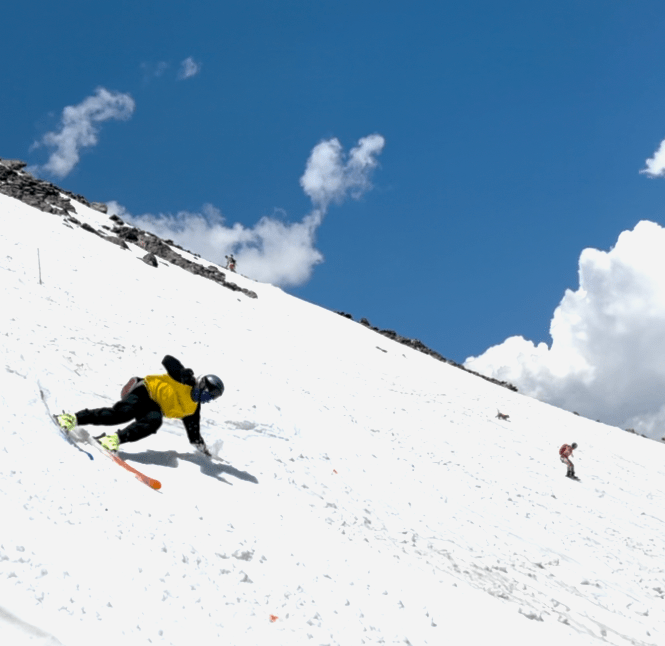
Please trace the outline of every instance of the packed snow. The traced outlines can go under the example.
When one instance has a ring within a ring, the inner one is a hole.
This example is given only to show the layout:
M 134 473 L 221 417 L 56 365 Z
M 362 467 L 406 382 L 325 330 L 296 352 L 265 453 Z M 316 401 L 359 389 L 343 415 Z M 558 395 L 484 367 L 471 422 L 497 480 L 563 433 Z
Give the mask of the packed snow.
M 1 397 L 3 440 L 0 450 L 0 643 L 10 645 L 185 645 L 210 646 L 399 644 L 404 645 L 655 645 L 665 643 L 665 558 L 661 549 L 665 524 L 665 446 L 538 402 L 391 341 L 353 321 L 290 296 L 274 287 L 228 273 L 228 279 L 259 294 L 255 300 L 160 260 L 157 269 L 141 262 L 142 248 L 121 249 L 63 217 L 41 212 L 0 194 L 1 333 L 4 339 Z M 120 457 L 163 484 L 154 492 L 98 452 L 92 460 L 65 441 L 48 414 L 114 404 L 129 376 L 161 373 L 163 355 L 172 354 L 197 373 L 218 373 L 227 385 L 224 396 L 202 408 L 202 433 L 213 453 L 229 463 L 210 460 L 190 447 L 182 423 L 169 419 L 154 436 L 121 447 Z M 567 479 L 557 454 L 560 444 L 578 442 L 573 459 L 580 482 Z M 77 219 L 108 235 L 109 217 L 77 203 Z

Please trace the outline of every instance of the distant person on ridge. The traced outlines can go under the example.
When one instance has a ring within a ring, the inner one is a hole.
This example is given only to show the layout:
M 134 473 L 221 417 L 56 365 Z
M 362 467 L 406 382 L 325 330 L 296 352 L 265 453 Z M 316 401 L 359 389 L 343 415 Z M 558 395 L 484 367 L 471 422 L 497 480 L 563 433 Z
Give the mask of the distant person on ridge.
M 573 464 L 569 458 L 573 455 L 573 451 L 577 448 L 578 444 L 573 442 L 571 445 L 567 444 L 562 445 L 559 450 L 560 459 L 567 467 L 567 471 L 566 476 L 574 479 L 578 479 L 575 475 L 574 468 Z
M 233 272 L 235 272 L 236 268 L 236 261 L 233 255 L 234 254 L 232 254 L 225 256 L 225 257 L 227 261 L 226 268 Z
M 182 420 L 191 444 L 206 455 L 211 455 L 200 433 L 200 415 L 201 405 L 222 396 L 225 387 L 219 377 L 210 374 L 196 379 L 192 370 L 183 366 L 180 361 L 167 354 L 161 362 L 168 374 L 150 375 L 143 378 L 133 377 L 122 390 L 121 399 L 111 407 L 81 410 L 75 414 L 64 414 L 56 416 L 57 423 L 68 432 L 76 426 L 98 425 L 109 426 L 118 425 L 134 420 L 131 424 L 115 433 L 96 437 L 101 446 L 116 453 L 120 444 L 138 441 L 156 432 L 160 427 L 164 417 Z

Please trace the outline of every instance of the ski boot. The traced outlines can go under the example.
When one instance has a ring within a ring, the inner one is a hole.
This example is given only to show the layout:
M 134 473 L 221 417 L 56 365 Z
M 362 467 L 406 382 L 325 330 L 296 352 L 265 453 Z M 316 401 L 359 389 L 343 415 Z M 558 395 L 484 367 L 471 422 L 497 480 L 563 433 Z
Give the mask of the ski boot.
M 70 432 L 76 425 L 77 421 L 76 416 L 72 414 L 68 414 L 63 412 L 61 415 L 56 415 L 55 419 L 59 426 L 67 432 Z
M 100 445 L 109 451 L 117 453 L 120 444 L 118 435 L 119 434 L 115 433 L 110 435 L 104 435 L 96 438 Z

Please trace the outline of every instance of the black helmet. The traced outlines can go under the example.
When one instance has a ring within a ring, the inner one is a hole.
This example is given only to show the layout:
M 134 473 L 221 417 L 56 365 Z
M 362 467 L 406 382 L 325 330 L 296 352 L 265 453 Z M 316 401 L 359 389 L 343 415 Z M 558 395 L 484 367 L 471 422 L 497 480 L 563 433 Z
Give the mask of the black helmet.
M 576 449 L 578 445 L 576 444 L 578 443 L 573 442 L 571 446 L 572 449 Z
M 204 403 L 218 398 L 224 393 L 224 385 L 221 379 L 215 375 L 209 374 L 198 378 L 196 387 L 192 389 L 192 400 Z

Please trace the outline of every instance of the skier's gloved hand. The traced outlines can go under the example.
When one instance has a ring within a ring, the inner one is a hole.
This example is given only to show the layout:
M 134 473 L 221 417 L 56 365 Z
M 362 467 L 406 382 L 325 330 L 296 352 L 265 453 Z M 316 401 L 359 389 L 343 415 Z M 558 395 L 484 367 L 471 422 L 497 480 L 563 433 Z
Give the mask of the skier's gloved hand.
M 182 374 L 183 382 L 184 383 L 188 385 L 195 385 L 196 382 L 192 368 L 188 368 L 184 370 Z
M 202 453 L 208 456 L 212 456 L 208 449 L 204 441 L 201 439 L 202 440 L 192 443 L 195 448 Z

